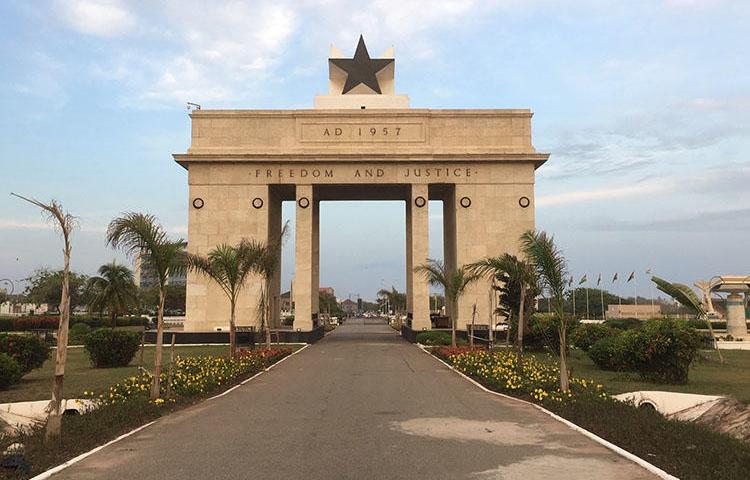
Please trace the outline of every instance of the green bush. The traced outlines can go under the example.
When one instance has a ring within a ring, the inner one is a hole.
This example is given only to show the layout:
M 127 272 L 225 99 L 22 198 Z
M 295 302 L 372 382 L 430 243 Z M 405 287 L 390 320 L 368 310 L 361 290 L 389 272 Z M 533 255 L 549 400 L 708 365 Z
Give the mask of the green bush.
M 79 345 L 83 344 L 85 336 L 89 334 L 92 330 L 87 324 L 83 323 L 78 323 L 71 326 L 69 330 L 69 345 Z
M 49 347 L 43 339 L 33 334 L 10 334 L 4 333 L 0 335 L 0 353 L 5 353 L 18 362 L 23 375 L 36 368 L 40 368 L 49 357 L 50 351 Z
M 672 384 L 687 384 L 689 368 L 696 355 L 701 343 L 701 335 L 693 329 L 687 326 L 684 321 L 664 319 L 647 321 L 640 329 L 630 330 L 621 335 L 628 358 L 628 362 L 640 375 L 644 380 Z
M 609 327 L 614 328 L 621 330 L 629 330 L 641 327 L 644 322 L 636 318 L 615 318 L 605 320 L 604 325 Z
M 0 353 L 0 390 L 4 390 L 19 382 L 22 376 L 21 367 L 18 362 L 6 353 Z
M 590 347 L 587 353 L 594 363 L 602 370 L 621 371 L 630 369 L 629 358 L 622 335 L 614 335 L 601 338 Z
M 583 351 L 588 352 L 592 345 L 601 339 L 618 335 L 621 333 L 620 330 L 601 324 L 580 324 L 574 329 L 569 338 L 570 343 Z
M 451 345 L 451 336 L 450 332 L 438 331 L 427 331 L 418 333 L 416 337 L 416 341 L 424 345 Z
M 543 315 L 535 314 L 530 317 L 526 332 L 524 335 L 524 348 L 531 350 L 542 351 L 548 349 L 554 352 L 559 352 L 560 347 L 559 334 L 559 321 L 553 317 L 548 315 Z M 571 334 L 578 324 L 572 319 L 568 321 L 567 330 L 567 337 L 570 338 Z M 511 339 L 515 338 L 514 333 L 515 328 L 511 325 Z
M 126 366 L 132 361 L 140 346 L 141 335 L 136 332 L 106 329 L 103 328 L 92 332 L 84 337 L 84 347 L 89 358 L 92 364 L 95 368 L 105 368 Z
M 15 321 L 15 317 L 0 317 L 0 332 L 9 332 L 14 330 Z

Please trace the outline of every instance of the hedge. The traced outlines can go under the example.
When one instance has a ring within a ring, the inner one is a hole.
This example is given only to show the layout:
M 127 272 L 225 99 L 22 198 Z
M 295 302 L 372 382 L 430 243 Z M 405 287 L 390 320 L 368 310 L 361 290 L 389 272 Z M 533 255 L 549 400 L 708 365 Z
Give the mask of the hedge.
M 620 330 L 601 324 L 580 324 L 574 329 L 569 338 L 570 343 L 576 347 L 586 352 L 588 352 L 592 345 L 603 338 L 615 336 L 620 334 Z
M 59 325 L 59 317 L 51 315 L 34 315 L 9 318 L 0 318 L 0 331 L 56 330 Z M 71 316 L 70 321 L 70 326 L 82 323 L 87 325 L 92 328 L 111 327 L 111 320 L 105 317 L 87 316 Z M 116 321 L 117 326 L 144 326 L 148 320 L 145 317 L 119 317 Z

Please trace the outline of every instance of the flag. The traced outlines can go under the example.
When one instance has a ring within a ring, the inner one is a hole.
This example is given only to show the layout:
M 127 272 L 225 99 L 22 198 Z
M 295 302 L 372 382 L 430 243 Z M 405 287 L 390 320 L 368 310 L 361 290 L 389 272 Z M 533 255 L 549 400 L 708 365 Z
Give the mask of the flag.
M 602 274 L 600 273 L 598 277 L 597 284 L 597 286 L 599 286 L 601 282 L 602 278 Z
M 634 271 L 633 271 L 628 278 L 626 282 L 626 283 L 629 282 L 634 279 Z
M 587 282 L 587 276 L 585 273 L 582 278 L 580 280 L 578 284 L 579 285 L 583 284 L 583 283 Z
M 613 277 L 612 282 L 613 284 L 616 280 L 617 282 L 618 276 L 618 275 L 616 272 Z

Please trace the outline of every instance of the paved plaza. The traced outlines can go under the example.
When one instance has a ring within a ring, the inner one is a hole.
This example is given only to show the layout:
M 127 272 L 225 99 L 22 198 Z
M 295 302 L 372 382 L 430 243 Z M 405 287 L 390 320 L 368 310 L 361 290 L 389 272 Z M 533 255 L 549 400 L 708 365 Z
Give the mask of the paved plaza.
M 167 416 L 146 429 L 91 456 L 53 477 L 57 479 L 235 479 L 258 478 L 350 479 L 548 479 L 655 479 L 650 473 L 529 406 L 481 391 L 428 355 L 402 339 L 379 319 L 354 319 L 343 325 L 325 338 L 229 394 Z

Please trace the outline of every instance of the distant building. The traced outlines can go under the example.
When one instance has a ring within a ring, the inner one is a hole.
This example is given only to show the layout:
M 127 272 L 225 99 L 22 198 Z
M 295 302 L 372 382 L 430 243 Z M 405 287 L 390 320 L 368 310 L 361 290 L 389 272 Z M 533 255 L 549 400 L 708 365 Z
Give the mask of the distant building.
M 335 297 L 335 292 L 333 288 L 331 287 L 320 287 L 319 289 L 319 293 L 323 293 L 328 294 Z
M 348 314 L 352 314 L 357 313 L 358 309 L 358 305 L 357 302 L 353 301 L 350 299 L 345 299 L 344 301 L 340 302 L 340 305 L 343 311 Z
M 0 315 L 18 316 L 30 314 L 43 314 L 48 311 L 48 307 L 47 303 L 38 305 L 30 303 L 17 303 L 5 302 L 0 305 Z
M 291 290 L 281 294 L 280 299 L 280 308 L 282 313 L 289 313 L 292 311 L 293 307 L 292 295 Z
M 141 289 L 150 289 L 158 286 L 158 279 L 153 269 L 142 261 L 142 255 L 137 255 L 134 262 L 134 283 Z M 187 277 L 186 271 L 179 274 L 170 275 L 167 281 L 168 285 L 186 285 Z
M 653 318 L 657 318 L 662 316 L 661 304 L 655 304 L 652 306 L 651 304 L 637 305 L 628 304 L 626 305 L 608 305 L 607 307 L 606 318 L 610 319 L 619 318 L 634 318 L 642 320 L 647 320 Z

